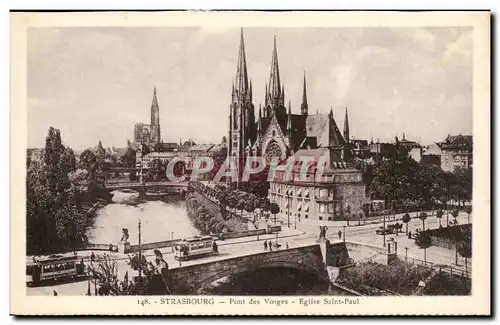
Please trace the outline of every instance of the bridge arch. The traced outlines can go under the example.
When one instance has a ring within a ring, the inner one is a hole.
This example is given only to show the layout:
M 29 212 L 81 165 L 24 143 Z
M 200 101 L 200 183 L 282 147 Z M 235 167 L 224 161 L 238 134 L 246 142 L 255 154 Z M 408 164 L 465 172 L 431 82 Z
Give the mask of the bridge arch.
M 260 269 L 273 268 L 287 268 L 296 269 L 300 271 L 312 274 L 319 278 L 323 276 L 322 272 L 316 267 L 303 263 L 299 261 L 279 260 L 280 261 L 274 261 L 255 264 L 244 266 L 240 266 L 226 269 L 207 277 L 198 283 L 197 282 L 196 288 L 192 288 L 197 292 L 202 291 L 204 287 L 214 282 L 215 281 L 225 277 L 242 273 L 255 271 Z

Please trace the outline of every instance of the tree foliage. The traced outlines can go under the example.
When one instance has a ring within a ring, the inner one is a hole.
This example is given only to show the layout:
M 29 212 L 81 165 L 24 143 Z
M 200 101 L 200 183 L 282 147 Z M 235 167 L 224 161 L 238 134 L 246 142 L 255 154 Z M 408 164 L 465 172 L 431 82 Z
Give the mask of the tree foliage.
M 31 162 L 27 172 L 26 182 L 27 236 L 27 254 L 39 254 L 77 248 L 86 242 L 86 232 L 88 224 L 88 218 L 82 210 L 82 201 L 85 197 L 83 193 L 88 191 L 88 171 L 78 170 L 74 153 L 71 148 L 65 148 L 61 139 L 60 131 L 50 126 L 46 139 L 43 159 L 39 162 Z M 93 170 L 92 164 L 87 164 L 88 170 Z

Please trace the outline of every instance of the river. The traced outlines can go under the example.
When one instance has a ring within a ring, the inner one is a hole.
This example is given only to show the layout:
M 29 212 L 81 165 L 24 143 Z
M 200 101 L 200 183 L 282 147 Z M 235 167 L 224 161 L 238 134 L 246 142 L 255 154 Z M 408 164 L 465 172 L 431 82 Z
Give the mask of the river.
M 121 238 L 122 228 L 128 228 L 131 244 L 138 244 L 138 222 L 141 221 L 141 239 L 142 243 L 162 241 L 170 239 L 174 232 L 174 238 L 186 238 L 201 234 L 192 224 L 186 213 L 185 201 L 170 202 L 156 201 L 147 201 L 136 205 L 117 203 L 111 203 L 97 211 L 93 224 L 88 233 L 89 241 L 95 243 L 115 243 Z M 318 280 L 315 276 L 292 269 L 286 268 L 269 268 L 250 272 L 245 272 L 229 277 L 218 280 L 204 290 L 203 294 L 222 295 L 346 295 L 342 290 L 332 287 L 326 282 Z M 121 192 L 116 196 L 123 196 L 126 194 Z
M 123 204 L 117 203 L 111 203 L 97 211 L 93 225 L 88 232 L 89 241 L 95 243 L 117 243 L 121 238 L 122 232 L 122 228 L 128 228 L 130 238 L 128 239 L 132 245 L 138 244 L 138 223 L 140 218 L 141 224 L 141 242 L 145 243 L 162 241 L 171 239 L 173 231 L 174 238 L 186 238 L 201 234 L 192 224 L 186 213 L 185 202 L 181 201 L 175 202 L 147 201 L 136 205 Z

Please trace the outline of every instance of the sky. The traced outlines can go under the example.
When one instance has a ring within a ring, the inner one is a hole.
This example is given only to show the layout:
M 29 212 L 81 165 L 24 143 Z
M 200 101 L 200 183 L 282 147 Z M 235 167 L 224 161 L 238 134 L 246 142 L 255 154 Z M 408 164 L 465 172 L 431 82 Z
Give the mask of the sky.
M 101 140 L 104 146 L 124 147 L 133 137 L 133 125 L 138 122 L 149 123 L 153 87 L 157 87 L 162 140 L 168 142 L 191 139 L 198 143 L 219 143 L 228 132 L 228 119 L 232 82 L 235 78 L 240 36 L 240 28 L 79 28 L 30 28 L 28 34 L 28 148 L 43 147 L 50 125 L 60 129 L 64 144 L 78 150 L 94 146 Z M 244 28 L 244 36 L 248 73 L 253 85 L 253 97 L 257 117 L 259 104 L 264 102 L 264 87 L 269 78 L 273 39 L 276 34 L 280 77 L 285 89 L 285 102 L 291 101 L 292 113 L 299 113 L 302 96 L 303 73 L 306 73 L 309 114 L 326 113 L 332 109 L 337 123 L 342 129 L 346 107 L 348 108 L 351 137 L 370 140 L 391 141 L 405 133 L 407 138 L 426 144 L 442 140 L 449 134 L 472 134 L 472 30 L 468 28 L 376 28 Z

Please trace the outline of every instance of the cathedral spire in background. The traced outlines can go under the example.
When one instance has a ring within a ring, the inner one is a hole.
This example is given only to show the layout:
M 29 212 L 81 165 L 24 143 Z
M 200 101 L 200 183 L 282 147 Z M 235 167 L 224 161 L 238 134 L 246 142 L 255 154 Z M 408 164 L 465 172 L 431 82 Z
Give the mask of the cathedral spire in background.
M 238 59 L 236 77 L 236 87 L 237 95 L 240 96 L 247 94 L 248 88 L 248 80 L 246 60 L 243 32 L 243 28 L 241 28 L 240 43 Z
M 153 99 L 152 98 L 151 111 L 151 142 L 155 142 L 156 143 L 161 142 L 160 131 L 159 111 L 159 107 L 158 103 L 157 98 L 156 86 L 154 86 Z
M 307 98 L 306 81 L 306 77 L 305 72 L 304 70 L 303 85 L 303 92 L 301 108 L 301 113 L 302 115 L 307 116 L 308 114 L 308 107 Z

